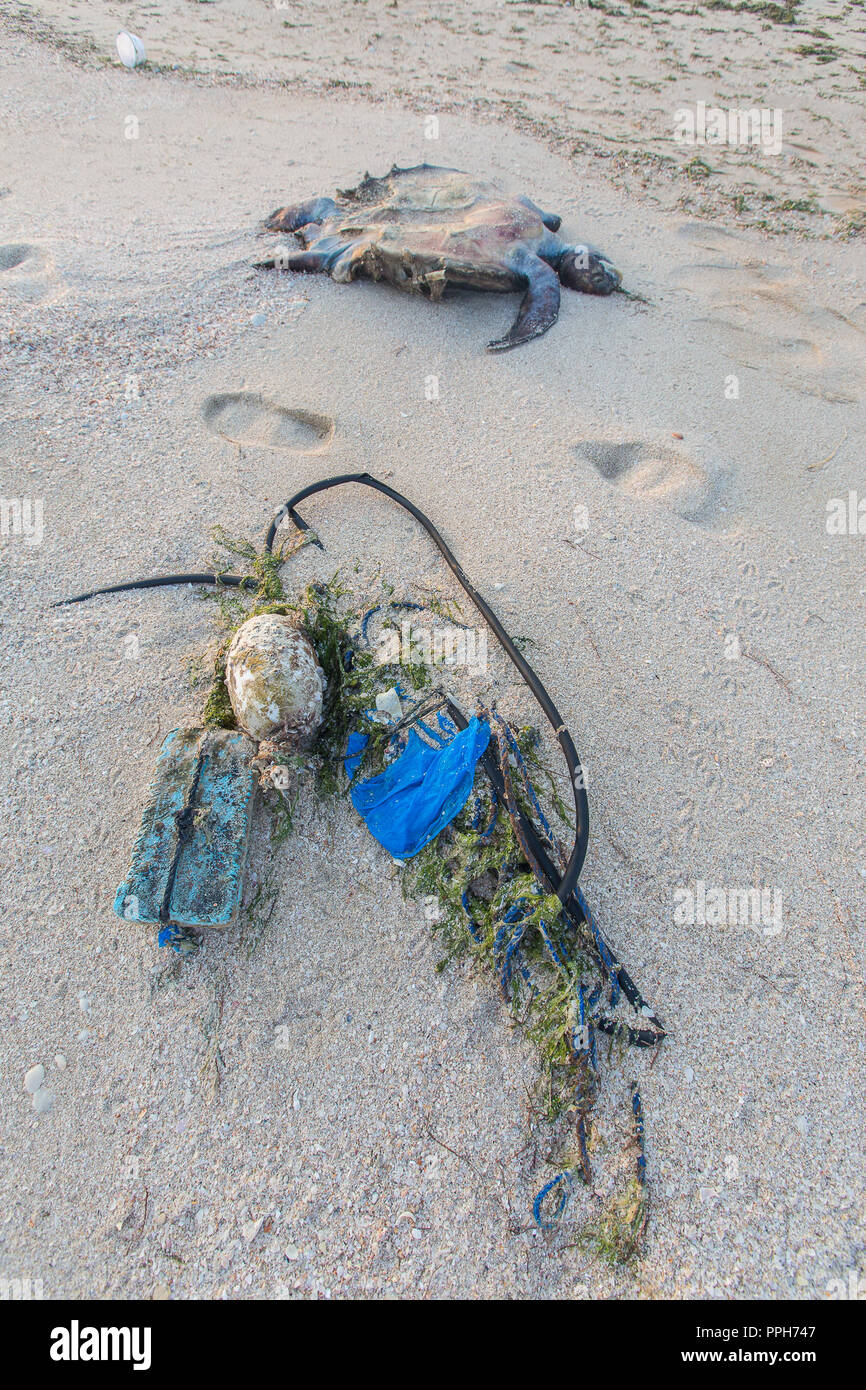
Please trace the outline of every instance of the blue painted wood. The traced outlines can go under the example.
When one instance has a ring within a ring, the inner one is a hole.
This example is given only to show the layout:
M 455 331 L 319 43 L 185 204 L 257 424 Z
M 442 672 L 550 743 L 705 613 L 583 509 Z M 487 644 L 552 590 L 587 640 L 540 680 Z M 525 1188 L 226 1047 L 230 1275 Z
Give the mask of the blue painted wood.
M 172 922 L 185 926 L 223 928 L 233 922 L 240 904 L 256 782 L 252 764 L 256 745 L 245 735 L 236 731 L 193 729 L 171 731 L 162 745 L 128 876 L 118 888 L 113 910 L 124 919 L 162 925 Z

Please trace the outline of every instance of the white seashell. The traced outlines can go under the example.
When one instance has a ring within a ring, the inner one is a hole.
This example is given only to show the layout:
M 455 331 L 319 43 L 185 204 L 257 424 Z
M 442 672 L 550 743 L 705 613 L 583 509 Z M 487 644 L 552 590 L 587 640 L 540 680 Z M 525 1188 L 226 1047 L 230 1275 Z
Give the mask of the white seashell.
M 322 721 L 324 675 L 318 664 L 315 650 L 307 637 L 286 616 L 264 614 L 249 619 L 238 629 L 229 648 L 226 661 L 226 682 L 233 711 L 240 727 L 257 740 L 270 739 L 297 749 L 307 748 L 313 741 Z
M 146 53 L 144 45 L 140 38 L 125 30 L 121 30 L 116 36 L 116 48 L 121 61 L 127 68 L 133 68 L 146 63 Z
M 38 1064 L 29 1069 L 25 1074 L 24 1083 L 25 1090 L 30 1094 L 34 1094 L 43 1085 L 45 1074 L 44 1065 Z

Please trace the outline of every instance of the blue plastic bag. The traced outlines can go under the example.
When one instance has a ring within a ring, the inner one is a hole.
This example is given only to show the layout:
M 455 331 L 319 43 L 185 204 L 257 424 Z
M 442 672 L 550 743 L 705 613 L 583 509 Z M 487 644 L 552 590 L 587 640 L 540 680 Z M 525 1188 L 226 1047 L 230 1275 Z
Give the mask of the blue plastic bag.
M 405 751 L 380 774 L 356 786 L 349 792 L 352 803 L 375 838 L 397 859 L 406 859 L 415 855 L 455 817 L 467 801 L 473 786 L 476 764 L 489 744 L 490 732 L 488 724 L 473 717 L 467 726 L 442 748 L 434 748 L 422 741 L 414 729 L 410 729 Z
M 351 781 L 362 761 L 364 751 L 368 742 L 368 735 L 357 732 L 350 732 L 348 738 L 344 766 L 347 778 Z

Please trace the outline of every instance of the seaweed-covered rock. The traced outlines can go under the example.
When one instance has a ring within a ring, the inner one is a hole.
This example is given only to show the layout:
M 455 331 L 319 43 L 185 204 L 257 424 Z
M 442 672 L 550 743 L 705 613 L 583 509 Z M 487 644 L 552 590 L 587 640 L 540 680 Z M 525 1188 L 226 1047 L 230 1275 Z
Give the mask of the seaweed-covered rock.
M 315 650 L 307 637 L 288 617 L 276 614 L 263 614 L 249 619 L 239 628 L 230 645 L 226 660 L 226 682 L 232 707 L 239 726 L 257 740 L 267 739 L 280 742 L 299 750 L 311 746 L 322 720 L 324 678 Z

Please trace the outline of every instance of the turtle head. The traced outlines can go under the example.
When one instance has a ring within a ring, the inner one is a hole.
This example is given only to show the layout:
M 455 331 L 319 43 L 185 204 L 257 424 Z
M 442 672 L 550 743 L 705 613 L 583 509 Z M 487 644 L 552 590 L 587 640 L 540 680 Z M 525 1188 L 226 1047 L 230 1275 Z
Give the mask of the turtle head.
M 573 290 L 596 295 L 607 295 L 618 289 L 621 283 L 621 274 L 604 255 L 591 250 L 585 246 L 578 246 L 563 253 L 559 266 L 559 276 L 562 283 Z

